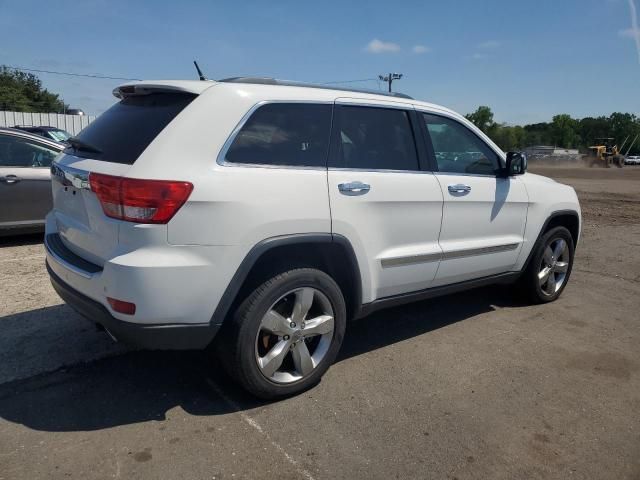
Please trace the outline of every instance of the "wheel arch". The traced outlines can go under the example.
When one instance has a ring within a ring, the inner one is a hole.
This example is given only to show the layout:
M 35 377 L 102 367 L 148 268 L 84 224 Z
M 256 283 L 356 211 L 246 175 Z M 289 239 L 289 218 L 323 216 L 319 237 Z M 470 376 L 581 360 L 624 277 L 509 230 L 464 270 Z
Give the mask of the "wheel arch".
M 330 275 L 338 284 L 344 296 L 347 307 L 348 318 L 357 317 L 362 305 L 362 282 L 358 262 L 352 245 L 344 236 L 326 233 L 310 234 L 298 234 L 274 237 L 263 240 L 254 246 L 244 258 L 228 285 L 219 302 L 212 317 L 211 324 L 220 325 L 249 292 L 272 276 L 287 270 L 304 267 L 316 268 Z
M 568 229 L 574 242 L 574 247 L 577 247 L 580 236 L 580 217 L 577 211 L 573 210 L 559 210 L 551 213 L 544 222 L 539 232 L 533 245 L 535 246 L 543 235 L 551 229 L 558 226 L 562 226 Z M 523 272 L 527 269 L 533 255 L 535 248 L 532 248 L 529 254 L 526 262 L 522 269 Z
M 580 235 L 580 219 L 577 211 L 567 210 L 562 211 L 554 212 L 547 218 L 538 238 L 551 229 L 558 226 L 563 226 L 567 228 L 571 234 L 574 242 L 574 246 L 577 246 Z

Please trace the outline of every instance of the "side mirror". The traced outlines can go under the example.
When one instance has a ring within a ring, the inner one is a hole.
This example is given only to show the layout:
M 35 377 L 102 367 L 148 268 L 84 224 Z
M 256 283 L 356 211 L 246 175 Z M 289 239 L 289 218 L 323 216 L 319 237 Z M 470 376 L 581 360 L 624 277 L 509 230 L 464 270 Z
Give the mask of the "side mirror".
M 527 169 L 527 158 L 525 153 L 519 152 L 508 152 L 506 158 L 506 165 L 505 172 L 506 176 L 510 176 L 521 175 L 525 173 Z

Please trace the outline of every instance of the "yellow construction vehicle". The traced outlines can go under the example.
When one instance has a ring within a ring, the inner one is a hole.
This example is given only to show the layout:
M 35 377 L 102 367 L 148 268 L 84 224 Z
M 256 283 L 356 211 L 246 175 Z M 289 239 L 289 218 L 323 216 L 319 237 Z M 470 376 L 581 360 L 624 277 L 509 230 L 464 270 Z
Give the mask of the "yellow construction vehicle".
M 597 145 L 589 147 L 589 153 L 584 156 L 585 161 L 590 167 L 599 166 L 610 168 L 613 164 L 620 168 L 624 167 L 625 157 L 620 152 L 621 150 L 618 145 L 613 143 L 614 139 L 612 138 L 597 138 Z

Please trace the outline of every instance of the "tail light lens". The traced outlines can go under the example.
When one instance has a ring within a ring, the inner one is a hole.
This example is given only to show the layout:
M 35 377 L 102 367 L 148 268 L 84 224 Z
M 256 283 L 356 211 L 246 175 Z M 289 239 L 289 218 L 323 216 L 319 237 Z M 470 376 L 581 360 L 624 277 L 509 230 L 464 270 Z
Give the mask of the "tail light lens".
M 166 224 L 172 218 L 187 200 L 193 190 L 193 186 L 190 182 L 157 180 L 133 179 L 94 173 L 90 173 L 89 180 L 92 191 L 97 195 L 106 216 L 135 223 Z

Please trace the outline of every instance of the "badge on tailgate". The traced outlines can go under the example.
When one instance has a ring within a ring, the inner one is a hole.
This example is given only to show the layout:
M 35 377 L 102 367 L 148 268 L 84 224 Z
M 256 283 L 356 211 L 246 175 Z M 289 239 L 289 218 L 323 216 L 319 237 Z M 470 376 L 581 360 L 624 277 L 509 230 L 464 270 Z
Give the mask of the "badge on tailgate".
M 65 166 L 54 162 L 51 167 L 51 176 L 52 180 L 58 181 L 64 186 L 70 186 L 79 189 L 90 189 L 89 178 L 89 172 L 71 167 Z

